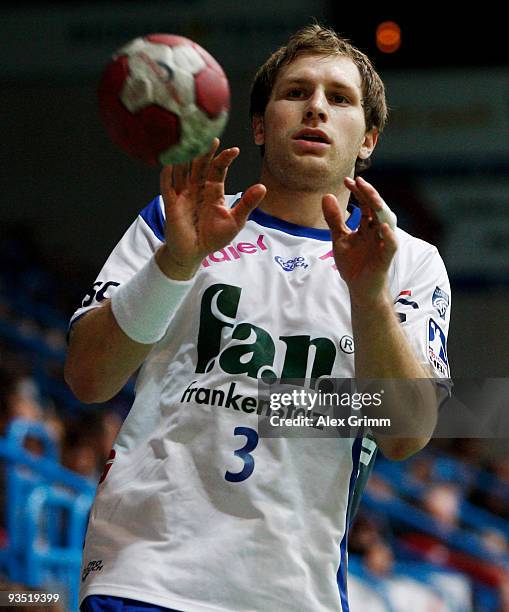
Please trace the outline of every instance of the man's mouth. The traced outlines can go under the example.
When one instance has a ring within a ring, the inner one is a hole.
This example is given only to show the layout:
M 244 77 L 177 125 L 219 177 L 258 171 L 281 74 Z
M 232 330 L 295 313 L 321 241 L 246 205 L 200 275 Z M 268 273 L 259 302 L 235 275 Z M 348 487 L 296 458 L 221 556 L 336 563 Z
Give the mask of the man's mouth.
M 302 130 L 293 136 L 293 139 L 299 141 L 316 142 L 314 143 L 330 144 L 330 139 L 325 133 L 320 130 L 316 129 L 309 128 Z
M 292 137 L 294 143 L 294 146 L 298 153 L 306 155 L 308 154 L 322 156 L 330 146 L 330 140 L 326 134 L 320 130 L 314 129 L 306 129 L 300 131 Z
M 313 142 L 319 142 L 326 143 L 326 141 L 323 137 L 317 136 L 313 136 L 305 135 L 300 137 L 299 136 L 298 140 L 303 140 Z

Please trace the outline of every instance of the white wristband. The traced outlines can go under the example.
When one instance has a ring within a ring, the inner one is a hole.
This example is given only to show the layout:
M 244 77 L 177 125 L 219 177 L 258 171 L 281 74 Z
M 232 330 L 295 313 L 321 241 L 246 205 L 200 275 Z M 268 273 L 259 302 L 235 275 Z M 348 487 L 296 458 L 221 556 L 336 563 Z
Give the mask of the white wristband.
M 179 281 L 168 278 L 160 269 L 153 256 L 140 270 L 114 293 L 111 299 L 111 308 L 117 323 L 127 336 L 138 343 L 147 344 L 152 344 L 160 340 L 166 332 L 173 315 L 194 282 L 194 278 L 188 281 Z

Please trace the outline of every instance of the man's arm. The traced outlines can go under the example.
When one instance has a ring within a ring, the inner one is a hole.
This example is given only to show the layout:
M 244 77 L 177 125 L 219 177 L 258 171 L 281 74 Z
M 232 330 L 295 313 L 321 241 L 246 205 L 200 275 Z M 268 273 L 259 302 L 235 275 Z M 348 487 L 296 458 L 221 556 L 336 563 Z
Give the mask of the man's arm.
M 141 344 L 132 340 L 121 330 L 111 310 L 110 300 L 88 312 L 76 322 L 71 332 L 64 372 L 65 380 L 77 398 L 84 403 L 98 403 L 106 401 L 118 393 L 141 364 L 151 350 L 152 345 Z
M 106 401 L 118 393 L 143 362 L 155 343 L 148 344 L 135 341 L 124 332 L 118 323 L 112 310 L 111 300 L 106 300 L 99 307 L 89 311 L 76 322 L 71 331 L 69 346 L 64 372 L 65 379 L 77 398 L 85 403 L 98 403 Z M 194 268 L 178 267 L 165 252 L 166 248 L 164 244 L 155 254 L 156 264 L 170 280 L 187 280 L 192 278 L 195 272 Z
M 376 212 L 382 209 L 383 201 L 374 188 L 359 177 L 355 182 L 346 177 L 345 185 L 354 193 L 362 211 L 362 219 L 358 231 L 352 233 L 345 224 L 343 215 L 333 195 L 326 195 L 323 200 L 324 215 L 332 231 L 333 245 L 336 264 L 350 291 L 352 324 L 355 344 L 355 365 L 356 379 L 374 381 L 383 386 L 384 392 L 381 416 L 391 418 L 391 430 L 404 433 L 400 435 L 384 435 L 374 431 L 375 438 L 383 453 L 390 459 L 401 460 L 413 454 L 425 446 L 433 433 L 437 416 L 437 401 L 433 383 L 428 372 L 419 362 L 393 311 L 388 289 L 387 273 L 397 248 L 396 236 L 387 223 L 379 223 Z
M 163 198 L 166 218 L 165 241 L 155 255 L 155 263 L 163 275 L 174 281 L 189 280 L 194 276 L 203 258 L 211 252 L 224 247 L 234 238 L 244 225 L 251 211 L 260 204 L 266 192 L 264 185 L 255 185 L 246 190 L 234 209 L 227 209 L 224 204 L 224 182 L 228 168 L 240 151 L 236 148 L 227 149 L 215 156 L 220 141 L 216 138 L 210 151 L 194 160 L 189 168 L 187 164 L 163 167 L 161 174 L 161 194 Z M 75 325 L 71 333 L 65 368 L 65 380 L 78 398 L 85 403 L 105 402 L 115 395 L 144 361 L 154 344 L 136 341 L 125 319 L 119 323 L 109 300 L 83 316 Z M 116 290 L 124 292 L 124 303 L 129 301 L 129 291 L 135 282 L 133 277 Z M 144 313 L 135 308 L 131 318 L 143 322 Z M 146 317 L 146 325 L 150 324 L 150 317 Z
M 390 418 L 394 430 L 409 433 L 401 435 L 384 435 L 374 430 L 375 440 L 385 456 L 394 460 L 402 460 L 421 450 L 428 442 L 435 428 L 437 417 L 437 402 L 434 384 L 429 377 L 429 372 L 419 362 L 394 312 L 388 293 L 386 299 L 374 304 L 352 304 L 352 323 L 355 347 L 355 363 L 356 379 L 361 380 L 366 379 L 375 380 L 384 390 L 383 402 L 381 408 L 382 414 L 369 414 L 369 416 L 381 416 Z

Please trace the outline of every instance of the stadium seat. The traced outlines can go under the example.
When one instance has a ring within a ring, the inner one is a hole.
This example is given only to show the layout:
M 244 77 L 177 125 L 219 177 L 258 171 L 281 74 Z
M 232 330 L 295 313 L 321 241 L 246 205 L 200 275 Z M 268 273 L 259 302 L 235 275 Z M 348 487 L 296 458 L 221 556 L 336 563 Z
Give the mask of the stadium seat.
M 0 439 L 0 456 L 6 463 L 6 508 L 7 544 L 0 552 L 0 566 L 6 573 L 10 581 L 36 587 L 49 588 L 57 582 L 68 591 L 69 604 L 65 609 L 75 609 L 80 559 L 87 521 L 95 490 L 87 480 L 65 468 L 58 461 L 58 448 L 42 423 L 14 420 L 9 424 L 5 438 Z M 41 454 L 37 455 L 26 450 L 25 443 L 27 437 L 39 442 Z
M 9 462 L 6 469 L 6 514 L 7 548 L 3 550 L 0 560 L 4 561 L 4 565 L 11 580 L 18 582 L 23 582 L 25 576 L 24 565 L 24 542 L 25 506 L 28 495 L 33 488 L 44 481 L 44 476 L 22 465 Z M 58 453 L 56 445 L 44 426 L 40 423 L 17 419 L 9 423 L 6 433 L 5 445 L 13 451 L 24 449 L 25 439 L 30 438 L 36 440 L 41 444 L 42 457 L 58 462 Z
M 78 604 L 79 571 L 81 562 L 82 550 L 89 512 L 93 499 L 92 495 L 87 493 L 73 494 L 48 485 L 38 485 L 29 495 L 26 506 L 26 528 L 24 542 L 26 561 L 25 583 L 32 588 L 57 583 L 67 586 L 67 609 L 76 611 Z

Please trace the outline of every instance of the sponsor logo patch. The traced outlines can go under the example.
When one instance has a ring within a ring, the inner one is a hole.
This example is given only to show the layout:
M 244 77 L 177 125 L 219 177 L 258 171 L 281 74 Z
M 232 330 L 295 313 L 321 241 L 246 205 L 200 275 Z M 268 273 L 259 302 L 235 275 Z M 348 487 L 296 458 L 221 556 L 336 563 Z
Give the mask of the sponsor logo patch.
M 214 264 L 234 261 L 249 255 L 269 250 L 264 241 L 266 235 L 260 234 L 257 239 L 256 243 L 244 242 L 233 243 L 221 249 L 210 254 L 203 260 L 201 265 L 206 268 Z
M 427 348 L 428 358 L 435 371 L 442 376 L 449 376 L 449 368 L 446 345 L 446 338 L 445 334 L 438 324 L 430 317 L 428 325 L 428 344 Z
M 400 304 L 412 307 L 414 309 L 418 309 L 419 307 L 418 303 L 410 299 L 411 295 L 411 290 L 405 290 L 400 292 L 395 301 L 394 304 L 400 303 Z
M 101 571 L 103 568 L 103 564 L 102 560 L 94 560 L 89 562 L 87 566 L 83 569 L 82 576 L 82 582 L 85 581 L 91 571 L 92 572 Z
M 95 298 L 96 302 L 101 302 L 105 299 L 111 297 L 110 293 L 107 293 L 110 287 L 118 287 L 121 283 L 114 281 L 96 281 L 93 285 L 88 291 L 83 300 L 81 306 L 84 307 L 91 305 Z
M 282 268 L 286 272 L 290 272 L 294 270 L 298 267 L 306 268 L 309 266 L 306 262 L 304 257 L 300 256 L 285 261 L 281 256 L 277 256 L 273 258 Z
M 432 298 L 432 304 L 438 313 L 441 318 L 445 320 L 446 317 L 446 313 L 450 303 L 450 299 L 448 294 L 444 290 L 437 286 L 434 291 Z

